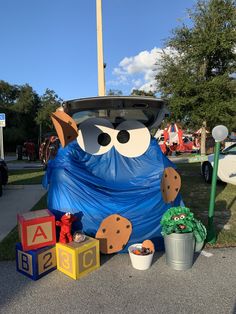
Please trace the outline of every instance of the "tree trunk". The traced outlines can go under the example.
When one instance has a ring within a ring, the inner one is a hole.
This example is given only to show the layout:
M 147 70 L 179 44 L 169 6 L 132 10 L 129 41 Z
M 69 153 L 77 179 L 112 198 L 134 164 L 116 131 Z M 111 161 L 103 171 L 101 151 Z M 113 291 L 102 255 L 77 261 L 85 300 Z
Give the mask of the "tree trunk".
M 201 146 L 200 151 L 201 149 L 201 155 L 206 155 L 206 121 L 203 121 L 202 125 L 201 134 Z

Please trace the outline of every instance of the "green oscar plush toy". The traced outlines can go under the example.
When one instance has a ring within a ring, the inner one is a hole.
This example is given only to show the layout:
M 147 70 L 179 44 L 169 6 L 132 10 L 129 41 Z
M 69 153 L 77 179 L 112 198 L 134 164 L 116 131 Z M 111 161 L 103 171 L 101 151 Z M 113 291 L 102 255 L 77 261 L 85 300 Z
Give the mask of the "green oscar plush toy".
M 178 206 L 180 207 L 173 207 L 168 209 L 163 215 L 161 220 L 162 230 L 162 235 L 168 235 L 172 233 L 186 233 L 193 232 L 194 236 L 195 236 L 196 242 L 203 242 L 206 238 L 206 234 L 207 234 L 205 226 L 198 220 L 194 218 L 194 213 L 190 212 L 190 208 Z

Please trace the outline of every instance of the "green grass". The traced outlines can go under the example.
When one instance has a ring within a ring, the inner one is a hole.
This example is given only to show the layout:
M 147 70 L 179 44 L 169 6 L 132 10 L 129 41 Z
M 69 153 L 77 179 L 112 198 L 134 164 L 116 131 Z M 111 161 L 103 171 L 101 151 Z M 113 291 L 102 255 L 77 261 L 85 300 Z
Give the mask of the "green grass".
M 18 234 L 18 230 L 17 225 L 16 227 L 12 229 L 12 230 L 0 243 L 0 261 L 13 260 L 15 259 L 15 244 L 20 241 L 19 238 Z M 47 208 L 47 194 L 41 198 L 31 210 L 38 210 L 42 209 Z
M 217 243 L 212 247 L 223 247 L 236 246 L 236 186 L 230 184 L 226 184 L 218 181 L 216 191 L 216 197 L 215 208 L 214 223 L 216 228 L 217 238 Z M 204 224 L 207 225 L 211 185 L 204 182 L 200 172 L 200 163 L 196 163 L 192 164 L 178 164 L 178 169 L 181 175 L 182 183 L 181 191 L 185 205 L 193 211 L 198 219 L 201 219 Z
M 45 172 L 41 169 L 31 169 L 33 170 L 27 169 L 23 169 L 25 170 L 11 170 L 9 171 L 9 175 L 8 184 L 21 185 L 41 184 L 44 173 Z

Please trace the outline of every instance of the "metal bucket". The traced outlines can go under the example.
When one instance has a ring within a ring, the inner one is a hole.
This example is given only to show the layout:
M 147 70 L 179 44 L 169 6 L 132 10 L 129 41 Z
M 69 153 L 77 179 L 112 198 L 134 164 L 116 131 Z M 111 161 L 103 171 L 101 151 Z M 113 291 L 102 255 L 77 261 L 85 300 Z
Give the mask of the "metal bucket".
M 180 234 L 174 233 L 164 237 L 166 260 L 167 265 L 176 270 L 186 270 L 192 267 L 195 247 L 195 239 L 193 233 L 184 233 Z

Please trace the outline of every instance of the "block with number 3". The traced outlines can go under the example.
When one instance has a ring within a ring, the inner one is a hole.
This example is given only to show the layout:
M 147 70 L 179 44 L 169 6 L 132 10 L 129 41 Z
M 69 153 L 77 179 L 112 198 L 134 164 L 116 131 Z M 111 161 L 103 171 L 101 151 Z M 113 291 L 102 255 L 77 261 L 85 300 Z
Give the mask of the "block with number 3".
M 86 236 L 86 240 L 80 243 L 73 242 L 66 244 L 58 243 L 56 244 L 57 260 L 57 269 L 74 279 L 78 279 L 96 269 L 100 267 L 100 258 L 99 245 L 99 241 L 93 238 Z
M 46 247 L 28 251 L 23 251 L 21 243 L 16 243 L 16 265 L 17 271 L 21 273 L 34 280 L 37 280 L 42 277 L 46 275 L 57 268 L 56 257 L 56 250 L 55 246 L 48 246 Z

